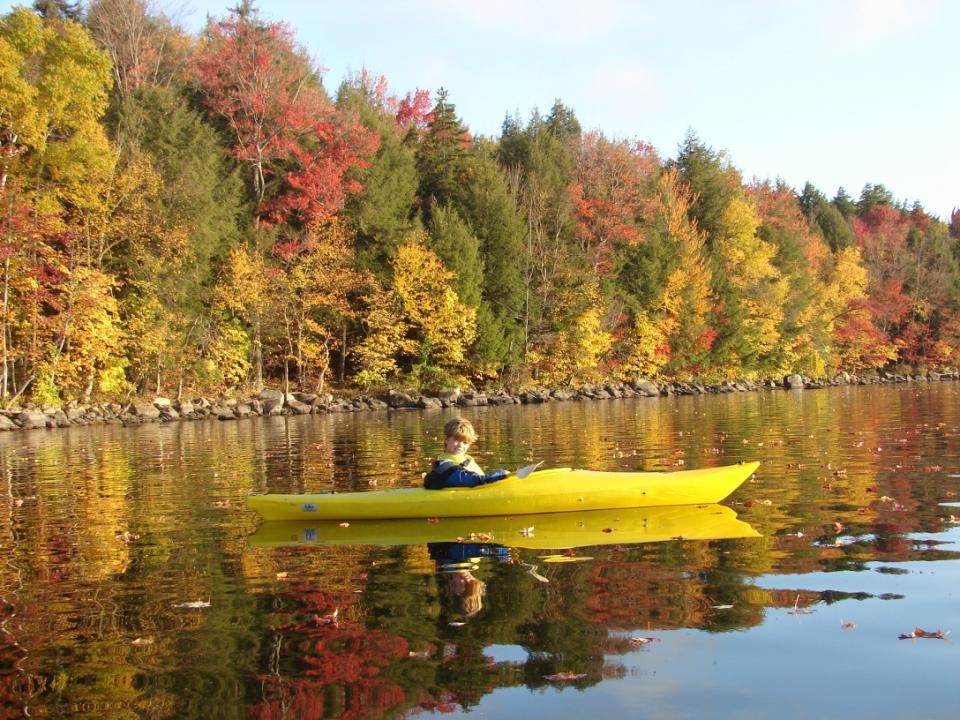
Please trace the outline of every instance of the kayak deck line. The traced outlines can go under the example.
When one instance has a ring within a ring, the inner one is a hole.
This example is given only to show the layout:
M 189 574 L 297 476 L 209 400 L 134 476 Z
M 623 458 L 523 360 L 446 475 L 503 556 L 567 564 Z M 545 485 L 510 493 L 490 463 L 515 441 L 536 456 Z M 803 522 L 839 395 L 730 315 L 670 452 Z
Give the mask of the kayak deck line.
M 559 468 L 539 470 L 522 479 L 512 476 L 498 482 L 474 488 L 451 488 L 440 490 L 426 490 L 421 487 L 345 493 L 288 494 L 264 494 L 247 496 L 247 506 L 266 520 L 370 520 L 523 515 L 626 508 L 689 505 L 718 503 L 732 493 L 757 470 L 759 461 L 719 467 L 665 472 L 618 472 Z

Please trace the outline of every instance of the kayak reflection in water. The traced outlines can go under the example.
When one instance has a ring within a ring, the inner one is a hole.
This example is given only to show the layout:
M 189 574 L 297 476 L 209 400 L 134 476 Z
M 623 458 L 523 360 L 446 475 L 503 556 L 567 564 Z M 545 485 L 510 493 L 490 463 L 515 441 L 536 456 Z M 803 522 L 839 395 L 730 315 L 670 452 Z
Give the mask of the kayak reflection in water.
M 425 478 L 424 488 L 434 490 L 452 487 L 474 487 L 498 481 L 510 475 L 509 470 L 499 469 L 487 475 L 467 452 L 469 448 L 477 439 L 477 434 L 470 422 L 462 418 L 457 418 L 448 422 L 445 426 L 444 452 L 433 461 L 431 470 Z

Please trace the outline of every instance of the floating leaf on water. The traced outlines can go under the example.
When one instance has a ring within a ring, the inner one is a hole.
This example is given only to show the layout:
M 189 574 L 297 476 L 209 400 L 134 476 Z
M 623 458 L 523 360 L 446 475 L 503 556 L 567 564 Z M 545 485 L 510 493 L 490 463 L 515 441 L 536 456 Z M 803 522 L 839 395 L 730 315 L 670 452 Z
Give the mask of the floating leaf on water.
M 946 639 L 946 638 L 950 631 L 945 632 L 939 629 L 935 631 L 926 631 L 918 627 L 908 634 L 900 634 L 898 638 L 902 640 L 907 639 Z
M 344 528 L 346 528 L 350 526 L 350 523 L 345 521 L 340 523 L 339 522 L 339 527 Z
M 844 622 L 842 617 L 840 623 L 840 628 L 843 630 L 853 629 L 857 627 L 856 623 L 848 622 Z
M 197 600 L 174 604 L 173 607 L 178 608 L 199 609 L 211 607 L 211 603 L 208 601 Z
M 135 646 L 145 646 L 154 644 L 154 638 L 147 636 L 149 637 L 139 637 L 133 640 L 131 644 Z
M 461 627 L 465 625 L 467 623 L 459 621 L 453 621 L 455 622 L 450 622 L 447 624 L 451 627 Z
M 575 681 L 586 677 L 585 673 L 561 672 L 550 675 L 542 676 L 547 680 L 556 682 Z
M 534 526 L 529 526 L 531 527 L 522 528 L 518 531 L 520 535 L 526 537 L 532 537 L 534 534 Z
M 659 638 L 651 637 L 632 637 L 629 639 L 629 643 L 634 646 L 643 646 L 654 642 L 658 642 L 661 640 Z
M 710 607 L 713 609 L 720 610 L 724 610 L 731 609 L 735 606 L 732 604 L 718 604 L 720 605 L 714 605 Z
M 281 571 L 276 573 L 276 579 L 281 580 L 286 579 L 288 576 L 288 572 L 284 571 Z

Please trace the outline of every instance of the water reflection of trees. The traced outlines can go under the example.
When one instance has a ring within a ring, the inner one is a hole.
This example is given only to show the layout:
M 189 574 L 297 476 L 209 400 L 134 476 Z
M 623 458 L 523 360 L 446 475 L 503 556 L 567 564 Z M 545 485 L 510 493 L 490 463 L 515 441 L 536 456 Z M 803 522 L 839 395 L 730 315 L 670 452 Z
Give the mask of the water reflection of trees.
M 678 542 L 577 551 L 594 560 L 550 565 L 534 551 L 515 551 L 513 564 L 484 561 L 474 573 L 486 583 L 485 607 L 456 628 L 446 584 L 423 546 L 375 550 L 351 548 L 249 551 L 244 538 L 253 525 L 241 502 L 249 489 L 350 489 L 415 481 L 435 448 L 445 414 L 399 413 L 379 416 L 203 423 L 129 429 L 88 428 L 0 436 L 0 466 L 5 486 L 0 517 L 0 713 L 23 714 L 175 717 L 210 716 L 242 704 L 268 718 L 294 707 L 330 717 L 402 714 L 416 708 L 472 707 L 495 687 L 546 685 L 545 676 L 568 672 L 582 688 L 622 671 L 621 654 L 637 651 L 629 636 L 685 628 L 718 632 L 755 626 L 769 609 L 874 599 L 865 593 L 803 587 L 764 589 L 753 582 L 760 575 L 897 570 L 898 563 L 956 559 L 957 551 L 937 540 L 957 510 L 938 503 L 960 493 L 955 468 L 960 407 L 949 387 L 935 391 L 859 390 L 463 410 L 481 427 L 484 464 L 516 466 L 532 456 L 552 464 L 616 469 L 694 467 L 761 457 L 762 471 L 729 502 L 764 537 L 742 541 Z M 518 647 L 521 660 L 493 661 L 490 646 Z M 173 609 L 177 602 L 212 599 L 204 610 Z M 323 622 L 338 607 L 337 625 Z

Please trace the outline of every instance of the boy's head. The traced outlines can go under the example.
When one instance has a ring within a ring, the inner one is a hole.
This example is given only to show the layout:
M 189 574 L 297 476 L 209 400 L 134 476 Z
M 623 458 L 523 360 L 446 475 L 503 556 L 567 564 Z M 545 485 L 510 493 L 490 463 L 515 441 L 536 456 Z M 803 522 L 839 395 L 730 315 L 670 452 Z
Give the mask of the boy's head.
M 447 423 L 444 428 L 445 438 L 445 446 L 448 452 L 458 453 L 464 452 L 467 447 L 475 442 L 477 438 L 477 434 L 472 425 L 468 420 L 461 418 L 455 418 Z M 463 449 L 459 449 L 462 445 Z

